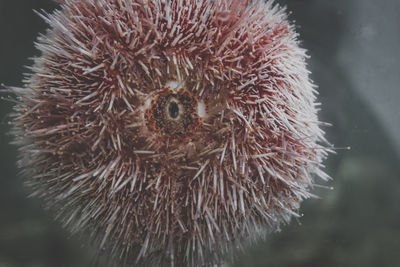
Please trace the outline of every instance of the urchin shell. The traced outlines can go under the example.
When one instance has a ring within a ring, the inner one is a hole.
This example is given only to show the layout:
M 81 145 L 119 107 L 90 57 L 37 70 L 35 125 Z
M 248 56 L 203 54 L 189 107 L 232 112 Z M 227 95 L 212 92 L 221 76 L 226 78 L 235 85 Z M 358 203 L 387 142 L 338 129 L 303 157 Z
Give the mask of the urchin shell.
M 297 37 L 283 10 L 270 1 L 144 0 L 69 0 L 62 3 L 61 10 L 42 17 L 51 25 L 46 35 L 40 36 L 36 45 L 41 52 L 25 82 L 24 88 L 12 88 L 19 101 L 13 114 L 13 134 L 21 156 L 20 164 L 29 185 L 73 232 L 90 231 L 101 248 L 110 251 L 114 257 L 130 262 L 158 264 L 168 262 L 194 266 L 218 264 L 231 248 L 240 246 L 243 241 L 261 238 L 264 230 L 273 229 L 297 214 L 300 202 L 311 195 L 308 190 L 313 184 L 313 176 L 327 177 L 321 170 L 321 163 L 329 150 L 320 143 L 325 142 L 317 115 L 314 87 L 308 76 L 305 50 L 299 48 Z

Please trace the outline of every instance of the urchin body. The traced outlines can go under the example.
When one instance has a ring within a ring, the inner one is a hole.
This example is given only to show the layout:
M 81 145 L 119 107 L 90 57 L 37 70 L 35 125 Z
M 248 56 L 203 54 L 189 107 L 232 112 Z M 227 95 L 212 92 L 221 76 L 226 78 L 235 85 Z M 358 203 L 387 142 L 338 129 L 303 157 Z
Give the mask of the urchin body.
M 193 265 L 219 264 L 225 254 L 245 240 L 255 238 L 266 229 L 272 229 L 296 215 L 301 201 L 311 196 L 308 190 L 315 175 L 326 178 L 320 168 L 328 150 L 319 144 L 324 138 L 318 122 L 313 86 L 309 79 L 305 61 L 305 51 L 298 46 L 297 36 L 282 10 L 269 2 L 258 1 L 154 0 L 73 0 L 62 3 L 62 10 L 45 17 L 52 29 L 38 39 L 37 47 L 43 54 L 37 58 L 23 89 L 13 89 L 19 100 L 14 113 L 14 135 L 21 152 L 20 164 L 35 195 L 41 197 L 74 232 L 90 231 L 101 247 L 109 251 L 116 257 L 127 261 L 158 264 L 163 261 Z

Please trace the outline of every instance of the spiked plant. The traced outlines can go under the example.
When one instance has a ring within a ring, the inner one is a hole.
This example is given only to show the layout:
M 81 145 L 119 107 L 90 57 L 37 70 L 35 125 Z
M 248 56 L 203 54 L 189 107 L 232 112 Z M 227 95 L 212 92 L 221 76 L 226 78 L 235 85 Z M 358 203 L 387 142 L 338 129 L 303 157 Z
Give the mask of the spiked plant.
M 41 15 L 51 28 L 39 37 L 36 46 L 41 52 L 25 81 L 25 88 L 10 88 L 19 98 L 13 114 L 13 134 L 20 151 L 20 166 L 34 195 L 41 198 L 73 232 L 90 231 L 94 240 L 116 258 L 124 261 L 158 265 L 163 262 L 193 266 L 219 264 L 226 254 L 246 241 L 264 237 L 264 233 L 297 216 L 300 202 L 311 195 L 308 188 L 313 185 L 313 176 L 328 178 L 321 170 L 321 163 L 329 150 L 320 143 L 325 142 L 316 113 L 315 92 L 306 67 L 306 52 L 299 47 L 294 27 L 288 23 L 284 10 L 269 1 L 145 0 L 62 0 L 61 10 Z

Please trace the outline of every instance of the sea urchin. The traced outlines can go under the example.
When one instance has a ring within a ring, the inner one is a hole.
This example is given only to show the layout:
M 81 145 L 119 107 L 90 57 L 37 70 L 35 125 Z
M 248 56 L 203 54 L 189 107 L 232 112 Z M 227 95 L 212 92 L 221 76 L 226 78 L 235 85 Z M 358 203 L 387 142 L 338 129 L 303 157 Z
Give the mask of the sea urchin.
M 327 177 L 321 170 L 321 163 L 329 150 L 321 143 L 325 142 L 316 113 L 315 94 L 305 63 L 305 50 L 299 48 L 297 36 L 284 11 L 270 1 L 246 0 L 66 0 L 61 2 L 61 10 L 42 16 L 51 27 L 46 34 L 39 37 L 36 45 L 40 52 L 23 88 L 11 88 L 18 100 L 13 116 L 13 135 L 21 156 L 19 163 L 34 194 L 42 199 L 73 232 L 89 231 L 96 242 L 115 257 L 129 263 L 204 265 L 220 264 L 222 258 L 233 248 L 237 248 L 243 241 L 261 238 L 265 230 L 272 229 L 296 216 L 301 201 L 311 196 L 308 189 L 313 183 L 313 176 Z

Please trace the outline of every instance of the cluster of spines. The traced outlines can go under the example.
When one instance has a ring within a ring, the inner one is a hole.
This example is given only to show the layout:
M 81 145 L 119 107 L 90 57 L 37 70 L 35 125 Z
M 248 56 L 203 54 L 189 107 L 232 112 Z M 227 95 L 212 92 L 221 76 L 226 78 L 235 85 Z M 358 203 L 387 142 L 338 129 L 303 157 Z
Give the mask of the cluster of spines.
M 234 1 L 178 0 L 174 1 L 86 0 L 82 1 L 65 1 L 62 11 L 42 16 L 52 29 L 38 40 L 37 47 L 42 53 L 35 63 L 23 89 L 13 89 L 20 102 L 14 114 L 14 134 L 21 151 L 21 165 L 35 194 L 45 199 L 51 208 L 56 208 L 59 217 L 75 232 L 91 229 L 101 248 L 108 248 L 117 258 L 134 257 L 134 261 L 149 260 L 156 262 L 167 257 L 172 263 L 207 264 L 219 263 L 221 255 L 241 244 L 242 238 L 260 233 L 263 224 L 272 228 L 296 215 L 300 201 L 313 195 L 307 191 L 313 183 L 312 174 L 327 178 L 320 168 L 328 150 L 318 142 L 325 141 L 317 119 L 314 92 L 305 65 L 305 51 L 299 48 L 293 28 L 286 21 L 284 11 L 270 2 L 252 1 Z M 198 131 L 185 141 L 172 139 L 160 144 L 158 136 L 147 129 L 141 106 L 145 100 L 170 80 L 177 80 L 207 104 L 208 116 Z

